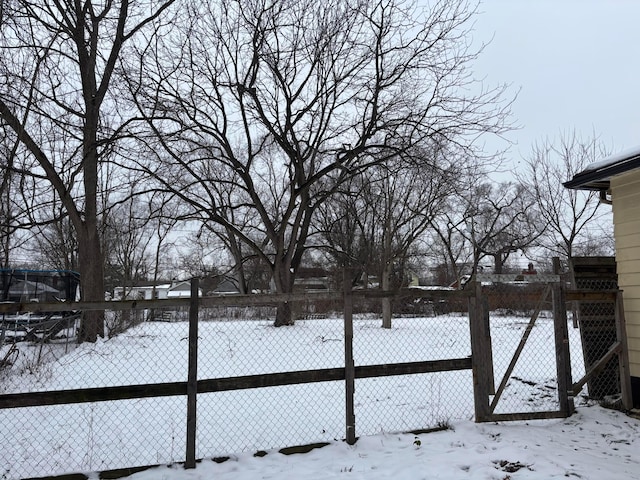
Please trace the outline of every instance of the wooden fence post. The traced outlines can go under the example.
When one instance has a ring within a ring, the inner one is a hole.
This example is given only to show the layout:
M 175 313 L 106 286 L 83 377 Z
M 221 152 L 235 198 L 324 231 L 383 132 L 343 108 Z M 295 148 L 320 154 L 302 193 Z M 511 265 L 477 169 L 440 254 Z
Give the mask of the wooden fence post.
M 631 410 L 633 406 L 630 372 L 628 347 L 622 290 L 621 292 L 619 289 L 616 295 L 615 306 L 616 332 L 618 342 L 622 345 L 618 358 L 621 398 L 624 410 Z
M 187 411 L 186 450 L 185 469 L 191 469 L 196 467 L 196 421 L 197 385 L 197 359 L 198 337 L 199 284 L 199 278 L 192 278 L 191 283 L 189 315 L 188 363 L 187 396 Z
M 346 425 L 346 440 L 349 445 L 354 445 L 356 440 L 355 433 L 355 411 L 354 406 L 355 384 L 355 368 L 353 354 L 353 304 L 351 271 L 346 267 L 343 274 L 344 290 L 344 333 L 345 363 Z
M 491 345 L 487 345 L 489 336 L 485 319 L 484 304 L 482 297 L 481 283 L 474 279 L 472 284 L 468 284 L 466 288 L 474 288 L 474 295 L 469 297 L 469 316 L 471 343 L 474 397 L 475 417 L 475 422 L 483 422 L 489 420 L 490 412 L 489 399 L 491 387 L 490 374 L 492 367 L 491 363 L 492 361 L 490 353 Z
M 554 327 L 558 392 L 558 398 L 560 410 L 564 415 L 569 416 L 574 413 L 575 407 L 573 397 L 571 364 L 567 320 L 567 316 L 565 286 L 564 282 L 561 278 L 559 283 L 553 285 L 552 290 L 552 298 L 554 322 Z M 560 275 L 560 262 L 558 257 L 552 258 L 554 274 Z

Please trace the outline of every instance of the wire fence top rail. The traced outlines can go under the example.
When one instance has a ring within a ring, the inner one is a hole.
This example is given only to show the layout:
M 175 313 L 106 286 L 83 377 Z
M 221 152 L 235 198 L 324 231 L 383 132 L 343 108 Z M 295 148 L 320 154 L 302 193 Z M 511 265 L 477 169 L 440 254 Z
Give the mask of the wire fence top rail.
M 111 310 L 116 311 L 176 307 L 189 307 L 192 299 L 184 297 L 179 298 L 144 300 L 132 300 L 77 302 L 0 302 L 0 314 L 14 314 L 20 312 L 36 313 L 49 312 L 84 311 Z M 302 302 L 312 300 L 343 300 L 344 292 L 334 291 L 311 292 L 244 294 L 198 297 L 198 305 L 203 308 L 222 306 L 244 306 L 273 305 L 290 302 Z M 430 299 L 466 298 L 472 295 L 471 291 L 463 290 L 433 290 L 407 288 L 389 291 L 384 291 L 379 289 L 353 290 L 351 294 L 356 298 L 410 297 Z
M 475 277 L 476 281 L 483 282 L 492 282 L 509 283 L 513 282 L 522 283 L 555 283 L 561 281 L 561 276 L 557 274 L 524 274 L 477 274 Z

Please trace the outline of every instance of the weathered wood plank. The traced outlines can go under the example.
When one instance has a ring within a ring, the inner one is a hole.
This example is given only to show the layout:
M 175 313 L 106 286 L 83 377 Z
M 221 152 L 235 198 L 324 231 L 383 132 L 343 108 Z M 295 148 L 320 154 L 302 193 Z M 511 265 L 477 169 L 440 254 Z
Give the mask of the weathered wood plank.
M 198 345 L 198 324 L 199 300 L 198 296 L 199 288 L 199 281 L 196 277 L 191 280 L 189 317 L 188 352 L 187 404 L 186 442 L 185 469 L 195 469 L 196 459 L 197 394 L 198 392 L 197 371 Z
M 489 404 L 489 399 L 492 381 L 492 367 L 491 344 L 490 337 L 484 317 L 484 305 L 482 301 L 481 283 L 475 282 L 473 288 L 476 293 L 474 297 L 469 298 L 469 317 L 471 341 L 475 418 L 476 422 L 482 422 L 487 421 L 490 413 Z
M 190 298 L 174 298 L 170 299 L 134 300 L 83 302 L 24 303 L 14 302 L 0 303 L 0 313 L 8 313 L 29 312 L 34 313 L 53 312 L 106 310 L 111 311 L 136 310 L 170 308 L 188 308 L 190 304 Z M 298 302 L 318 300 L 324 300 L 343 301 L 343 292 L 327 291 L 325 292 L 298 292 L 287 294 L 255 294 L 203 297 L 199 297 L 200 308 L 226 307 L 233 306 L 263 306 L 276 305 L 283 302 Z M 437 300 L 455 298 L 468 298 L 472 293 L 466 290 L 427 290 L 407 288 L 385 292 L 378 289 L 354 290 L 351 295 L 355 298 L 380 298 L 388 296 L 395 297 L 420 298 Z
M 586 290 L 567 290 L 565 295 L 567 301 L 575 301 L 598 302 L 613 302 L 615 301 L 618 290 L 604 290 L 600 291 Z
M 511 413 L 497 413 L 491 414 L 490 421 L 518 421 L 539 420 L 563 418 L 567 418 L 563 412 L 559 411 L 533 412 Z
M 367 378 L 416 374 L 463 370 L 472 368 L 472 362 L 471 357 L 453 359 L 402 363 L 361 366 L 355 367 L 355 378 Z
M 0 409 L 11 408 L 96 402 L 168 396 L 187 395 L 187 382 L 175 382 L 173 383 L 149 384 L 83 389 L 8 394 L 0 395 Z M 285 372 L 236 377 L 198 380 L 197 387 L 198 394 L 205 393 L 277 386 L 345 380 L 345 368 L 340 368 L 323 369 Z M 355 367 L 355 378 L 367 378 L 471 369 L 471 358 L 459 358 L 457 359 L 360 366 Z
M 344 330 L 345 386 L 345 410 L 346 432 L 346 440 L 349 445 L 353 445 L 356 441 L 355 418 L 355 367 L 353 355 L 353 308 L 352 283 L 351 272 L 345 268 L 343 286 L 344 284 Z
M 622 292 L 618 292 L 616 303 L 616 310 L 615 314 L 616 322 L 616 332 L 618 341 L 621 345 L 621 348 L 618 359 L 621 394 L 623 407 L 627 410 L 633 409 L 633 403 L 630 370 L 628 344 L 624 305 Z
M 615 342 L 610 348 L 605 355 L 600 358 L 594 365 L 592 365 L 582 378 L 577 382 L 573 384 L 572 388 L 574 396 L 579 394 L 580 391 L 584 385 L 588 381 L 594 376 L 604 369 L 609 360 L 619 353 L 621 350 L 622 346 L 620 342 Z
M 148 384 L 81 389 L 7 394 L 0 395 L 0 409 L 81 403 L 155 397 L 187 395 L 187 382 L 175 382 L 172 383 Z
M 558 400 L 561 412 L 566 416 L 572 415 L 575 410 L 575 406 L 571 387 L 572 383 L 572 377 L 566 307 L 567 303 L 565 295 L 565 284 L 560 282 L 552 286 L 552 296 L 554 320 L 554 333 L 556 357 L 556 367 L 558 387 Z M 558 257 L 552 258 L 553 264 L 554 272 L 560 272 L 560 262 Z

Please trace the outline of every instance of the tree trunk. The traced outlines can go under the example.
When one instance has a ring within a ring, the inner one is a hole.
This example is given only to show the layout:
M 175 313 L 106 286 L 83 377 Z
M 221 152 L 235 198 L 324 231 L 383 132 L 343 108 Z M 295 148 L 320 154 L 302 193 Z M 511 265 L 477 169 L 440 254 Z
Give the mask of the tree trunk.
M 503 268 L 504 262 L 502 253 L 498 252 L 499 253 L 494 254 L 494 274 L 502 274 L 503 272 Z
M 104 278 L 102 254 L 99 238 L 96 231 L 92 236 L 90 232 L 83 231 L 79 238 L 79 267 L 81 291 L 81 297 L 82 301 L 104 301 Z M 97 338 L 104 336 L 104 311 L 85 311 L 83 315 L 78 336 L 78 342 L 95 342 Z
M 236 282 L 239 294 L 249 294 L 247 281 L 245 273 L 245 259 L 244 257 L 241 243 L 237 236 L 231 228 L 225 228 L 226 234 L 226 239 L 227 247 L 233 258 L 235 265 L 232 271 L 232 275 Z
M 274 277 L 276 289 L 276 293 L 282 294 L 293 293 L 293 275 L 291 272 L 291 267 L 288 265 L 275 265 Z M 276 317 L 274 323 L 274 327 L 289 326 L 294 325 L 295 321 L 294 306 L 289 302 L 277 303 Z
M 294 325 L 295 321 L 295 317 L 292 306 L 293 305 L 289 302 L 278 303 L 277 307 L 276 316 L 274 326 L 278 327 L 283 326 L 289 326 Z
M 382 328 L 388 329 L 392 328 L 392 305 L 390 297 L 382 297 Z M 391 265 L 385 264 L 382 274 L 381 283 L 382 290 L 385 292 L 391 291 Z
M 241 262 L 240 264 L 236 263 L 236 265 L 233 270 L 232 274 L 235 279 L 237 286 L 239 294 L 245 294 L 250 293 L 248 287 L 245 275 L 244 265 Z

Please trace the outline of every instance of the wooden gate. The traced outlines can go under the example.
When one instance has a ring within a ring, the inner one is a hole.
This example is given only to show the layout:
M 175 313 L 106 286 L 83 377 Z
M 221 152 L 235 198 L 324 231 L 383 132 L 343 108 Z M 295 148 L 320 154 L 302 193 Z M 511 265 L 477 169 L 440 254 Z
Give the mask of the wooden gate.
M 507 275 L 477 275 L 470 287 L 475 289 L 475 294 L 470 300 L 470 315 L 475 406 L 475 416 L 477 422 L 558 418 L 569 416 L 573 411 L 573 406 L 565 291 L 559 275 Z M 536 368 L 543 368 L 547 375 L 544 382 L 521 375 L 518 371 L 526 371 L 526 362 L 535 362 Z M 509 403 L 505 398 L 507 391 L 519 388 L 527 397 L 518 404 Z M 531 347 L 532 337 L 539 337 L 543 330 L 546 341 L 538 346 Z M 536 391 L 546 398 L 537 405 L 534 399 Z M 546 337 L 551 331 L 554 340 L 552 346 Z M 526 348 L 529 354 L 522 355 Z M 541 320 L 542 311 L 546 317 Z

